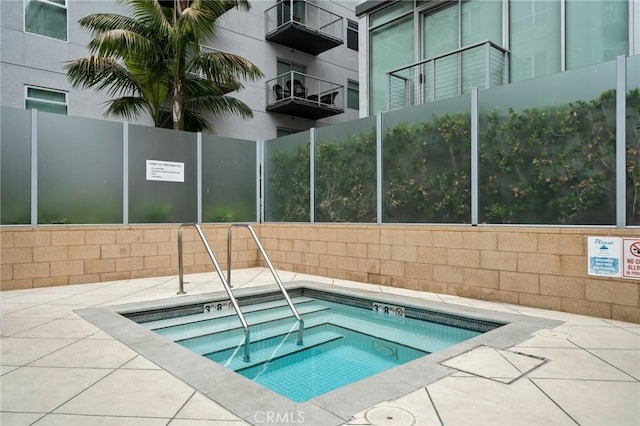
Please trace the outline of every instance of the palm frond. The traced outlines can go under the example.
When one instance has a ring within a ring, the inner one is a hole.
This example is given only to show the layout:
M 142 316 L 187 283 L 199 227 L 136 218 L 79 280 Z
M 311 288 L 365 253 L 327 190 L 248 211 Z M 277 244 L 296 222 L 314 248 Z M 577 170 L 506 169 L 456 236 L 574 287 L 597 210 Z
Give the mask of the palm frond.
M 91 52 L 102 56 L 124 58 L 133 52 L 140 57 L 153 57 L 157 51 L 157 47 L 156 40 L 150 39 L 138 33 L 127 30 L 116 29 L 103 32 L 95 36 L 90 42 L 88 46 Z
M 258 67 L 243 57 L 230 53 L 218 51 L 213 52 L 205 52 L 193 59 L 193 66 L 199 68 L 208 77 L 215 80 L 217 75 L 228 75 L 244 79 L 252 82 L 264 76 Z
M 157 0 L 126 0 L 126 3 L 129 4 L 133 17 L 143 25 L 147 29 L 161 36 L 167 36 L 171 30 L 171 23 L 167 20 L 162 7 Z
M 189 130 L 202 131 L 213 131 L 213 127 L 209 121 L 204 118 L 201 114 L 186 110 L 184 113 L 184 119 L 186 126 Z
M 250 107 L 243 102 L 235 98 L 227 96 L 201 96 L 187 99 L 184 104 L 185 110 L 201 112 L 202 111 L 207 111 L 211 112 L 215 115 L 222 115 L 229 116 L 237 114 L 246 119 L 253 118 L 253 113 Z
M 135 119 L 144 111 L 150 111 L 150 107 L 145 99 L 141 97 L 129 96 L 125 96 L 119 98 L 113 99 L 107 102 L 109 105 L 106 112 L 107 115 L 118 116 L 130 121 Z
M 183 89 L 186 97 L 188 98 L 200 96 L 222 96 L 230 91 L 237 90 L 239 83 L 230 81 L 228 82 L 220 82 L 195 76 L 192 76 L 183 82 Z
M 71 62 L 63 67 L 67 70 L 68 78 L 73 87 L 92 88 L 96 90 L 103 90 L 108 89 L 109 95 L 120 95 L 133 93 L 139 90 L 135 80 L 126 68 L 111 58 L 96 56 L 91 56 Z
M 94 36 L 103 32 L 117 29 L 128 30 L 136 32 L 140 32 L 143 28 L 136 20 L 130 17 L 117 14 L 111 14 L 102 13 L 86 16 L 78 21 L 80 26 L 90 31 L 91 35 Z
M 195 43 L 200 44 L 213 35 L 216 21 L 220 15 L 213 11 L 199 8 L 196 4 L 185 9 L 177 18 L 175 25 L 175 36 L 184 39 L 188 39 Z

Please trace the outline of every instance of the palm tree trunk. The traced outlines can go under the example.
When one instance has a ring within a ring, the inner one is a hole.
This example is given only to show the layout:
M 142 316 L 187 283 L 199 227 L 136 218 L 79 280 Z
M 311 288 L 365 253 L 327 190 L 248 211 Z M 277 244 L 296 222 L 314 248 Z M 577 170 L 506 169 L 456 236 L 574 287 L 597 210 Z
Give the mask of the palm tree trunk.
M 172 111 L 173 125 L 173 129 L 178 130 L 183 130 L 183 100 L 182 85 L 182 81 L 178 80 L 179 81 L 174 82 L 173 89 L 173 102 Z

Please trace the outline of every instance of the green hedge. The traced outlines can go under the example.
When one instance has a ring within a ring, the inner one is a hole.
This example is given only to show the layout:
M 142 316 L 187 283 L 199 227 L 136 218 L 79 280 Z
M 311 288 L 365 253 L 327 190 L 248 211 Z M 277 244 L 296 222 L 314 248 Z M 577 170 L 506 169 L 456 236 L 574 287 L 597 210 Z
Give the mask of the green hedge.
M 615 90 L 602 93 L 597 99 L 548 108 L 531 108 L 520 111 L 511 110 L 501 114 L 495 109 L 480 119 L 479 152 L 479 194 L 480 222 L 497 224 L 508 223 L 544 224 L 615 224 Z M 428 121 L 413 124 L 399 123 L 385 131 L 383 146 L 383 221 L 403 223 L 470 223 L 470 115 L 465 113 L 434 116 Z M 316 153 L 316 222 L 374 222 L 376 193 L 375 133 L 348 136 L 345 140 L 320 143 Z M 287 152 L 275 149 L 271 157 L 272 171 L 267 181 L 270 197 L 274 197 L 267 220 L 309 221 L 309 148 L 307 144 Z M 636 88 L 627 94 L 627 186 L 628 224 L 639 224 L 640 152 L 640 89 Z

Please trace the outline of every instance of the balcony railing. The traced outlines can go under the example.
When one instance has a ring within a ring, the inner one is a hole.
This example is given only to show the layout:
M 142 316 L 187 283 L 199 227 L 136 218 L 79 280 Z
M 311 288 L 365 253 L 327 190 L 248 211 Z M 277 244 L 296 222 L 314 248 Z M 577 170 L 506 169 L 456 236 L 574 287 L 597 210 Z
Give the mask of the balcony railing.
M 303 0 L 285 0 L 278 3 L 265 11 L 265 35 L 266 40 L 280 44 L 308 53 L 316 55 L 330 49 L 343 44 L 344 37 L 343 18 L 329 11 Z
M 508 83 L 508 51 L 490 41 L 484 41 L 445 54 L 426 59 L 408 66 L 396 69 L 387 73 L 387 110 L 397 109 L 460 95 L 468 92 L 475 88 L 487 88 Z
M 316 120 L 322 118 L 339 114 L 344 112 L 344 86 L 302 73 L 290 71 L 266 82 L 267 111 L 282 113 Z

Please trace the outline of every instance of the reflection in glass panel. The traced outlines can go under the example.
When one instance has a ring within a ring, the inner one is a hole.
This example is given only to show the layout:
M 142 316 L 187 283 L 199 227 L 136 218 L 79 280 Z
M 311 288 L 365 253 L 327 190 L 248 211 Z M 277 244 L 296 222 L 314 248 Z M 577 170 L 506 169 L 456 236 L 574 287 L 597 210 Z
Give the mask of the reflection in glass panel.
M 225 138 L 202 134 L 202 210 L 202 222 L 253 222 L 257 220 L 256 207 L 256 141 Z
M 502 45 L 502 0 L 474 0 L 470 1 L 464 1 L 461 3 L 462 15 L 462 40 L 461 47 L 465 47 L 472 44 L 489 40 L 498 45 Z
M 4 107 L 0 108 L 0 120 L 4 125 L 0 126 L 0 212 L 1 224 L 6 225 L 28 224 L 32 221 L 30 211 L 31 205 L 31 165 L 31 122 L 30 118 L 31 112 L 26 110 Z
M 129 125 L 129 223 L 174 223 L 195 222 L 197 218 L 197 169 L 196 134 L 159 128 Z M 153 166 L 147 160 L 159 163 Z
M 265 141 L 264 154 L 264 209 L 265 221 L 274 222 L 310 222 L 310 131 L 305 131 L 271 140 Z
M 40 111 L 65 115 L 67 114 L 67 94 L 63 92 L 32 87 L 27 87 L 27 92 L 25 102 L 26 109 L 36 109 Z
M 39 99 L 39 100 L 56 102 L 59 103 L 66 103 L 66 93 L 64 92 L 55 91 L 43 89 L 32 87 L 27 87 L 27 98 Z
M 566 28 L 566 66 L 568 70 L 588 65 L 600 63 L 614 59 L 620 55 L 628 55 L 629 34 L 628 23 L 629 2 L 625 1 L 567 0 L 566 11 L 567 21 Z
M 439 9 L 423 16 L 423 58 L 427 59 L 447 53 L 457 49 L 459 47 L 459 19 L 458 4 Z
M 626 143 L 627 147 L 626 151 L 627 189 L 626 195 L 627 211 L 627 225 L 640 225 L 640 55 L 636 55 L 631 57 L 627 58 L 627 67 L 626 72 L 627 78 L 626 85 L 627 89 L 626 104 Z
M 615 223 L 615 75 L 615 61 L 594 66 L 479 92 L 479 221 L 484 223 L 610 225 Z
M 470 223 L 470 166 L 470 96 L 461 96 L 383 114 L 383 223 Z
M 369 64 L 370 70 L 369 99 L 370 115 L 387 109 L 387 77 L 386 73 L 396 68 L 413 63 L 414 59 L 413 44 L 413 15 L 408 16 L 378 28 L 370 32 L 370 47 Z M 402 50 L 397 48 L 403 46 Z
M 359 109 L 359 83 L 348 79 L 347 84 L 347 107 L 354 109 Z
M 510 61 L 511 81 L 514 82 L 538 77 L 560 71 L 560 0 L 548 0 L 544 1 L 528 0 L 510 0 Z
M 31 33 L 37 34 L 65 41 L 67 40 L 67 11 L 66 7 L 53 5 L 43 1 L 37 0 L 25 0 L 25 31 Z M 56 1 L 59 5 L 64 5 L 64 2 Z
M 370 15 L 369 21 L 371 27 L 379 25 L 392 20 L 406 13 L 407 13 L 413 9 L 413 1 L 401 1 L 396 3 Z
M 38 224 L 81 224 L 122 223 L 122 158 L 122 124 L 108 121 L 38 113 Z
M 57 114 L 63 115 L 67 115 L 67 105 L 62 105 L 39 101 L 27 99 L 25 105 L 27 109 L 37 109 L 38 111 Z
M 315 172 L 315 222 L 376 222 L 376 147 L 375 116 L 318 129 L 316 133 Z

